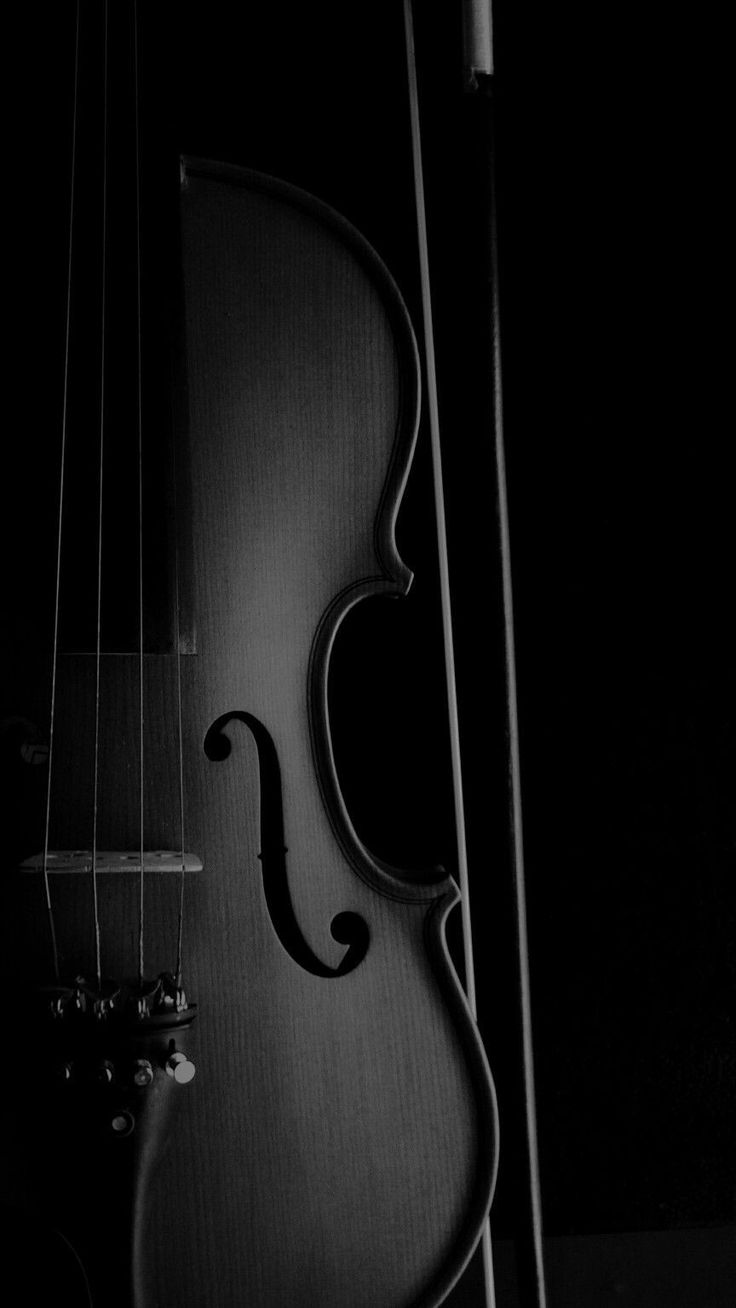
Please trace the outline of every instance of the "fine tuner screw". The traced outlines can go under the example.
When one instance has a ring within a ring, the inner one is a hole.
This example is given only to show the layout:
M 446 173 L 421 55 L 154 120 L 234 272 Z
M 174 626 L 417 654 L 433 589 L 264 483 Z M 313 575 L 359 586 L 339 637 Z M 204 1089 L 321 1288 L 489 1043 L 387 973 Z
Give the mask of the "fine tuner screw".
M 123 1138 L 130 1135 L 135 1128 L 135 1118 L 127 1109 L 115 1114 L 110 1121 L 110 1128 L 115 1135 Z
M 134 1064 L 133 1079 L 134 1084 L 139 1087 L 146 1087 L 152 1084 L 154 1077 L 154 1070 L 151 1062 L 147 1059 L 137 1059 Z

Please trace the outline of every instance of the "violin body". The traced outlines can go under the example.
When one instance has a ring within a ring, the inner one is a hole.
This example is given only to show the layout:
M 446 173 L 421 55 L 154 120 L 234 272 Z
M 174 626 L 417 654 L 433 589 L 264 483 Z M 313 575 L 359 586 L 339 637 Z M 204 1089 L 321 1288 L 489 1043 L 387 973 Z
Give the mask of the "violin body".
M 136 1209 L 129 1281 L 122 1289 L 89 1272 L 89 1302 L 150 1308 L 232 1308 L 249 1303 L 264 1308 L 429 1308 L 442 1302 L 473 1251 L 488 1212 L 495 1173 L 495 1102 L 485 1056 L 446 948 L 443 925 L 458 896 L 453 880 L 435 871 L 419 882 L 376 860 L 359 840 L 343 802 L 331 744 L 327 694 L 331 651 L 339 626 L 356 602 L 379 595 L 402 596 L 412 580 L 396 549 L 394 527 L 416 435 L 420 383 L 413 334 L 399 294 L 374 252 L 342 218 L 296 189 L 242 170 L 187 160 L 182 172 L 183 376 L 177 404 L 174 489 L 161 505 L 177 543 L 167 593 L 176 597 L 175 647 L 101 654 L 99 675 L 98 848 L 136 853 L 142 806 L 145 849 L 190 851 L 194 869 L 184 877 L 183 983 L 197 1013 L 186 1045 L 198 1072 L 190 1085 L 173 1085 L 165 1113 L 146 1133 L 145 1160 L 128 1149 L 124 1192 Z M 28 1123 L 46 1167 L 29 1168 L 21 1142 L 5 1168 L 4 1199 L 29 1214 L 40 1208 L 84 1263 L 82 1232 L 120 1189 L 114 1142 L 97 1143 L 93 1127 L 80 1139 Z M 70 650 L 59 655 L 50 848 L 86 850 L 94 764 L 95 659 Z M 37 867 L 12 874 L 6 894 L 4 954 L 9 975 L 28 988 L 49 976 L 42 879 Z M 88 874 L 73 870 L 50 876 L 62 975 L 90 977 L 94 934 Z M 135 972 L 137 879 L 117 866 L 99 876 L 99 920 L 105 973 L 124 978 Z M 174 969 L 180 879 L 163 870 L 143 877 L 146 976 Z M 22 1125 L 29 1095 L 9 1088 L 9 1110 Z M 120 1224 L 102 1222 L 94 1238 L 113 1247 Z M 75 1204 L 64 1202 L 70 1166 L 76 1158 Z M 40 1116 L 58 1126 L 53 1086 Z

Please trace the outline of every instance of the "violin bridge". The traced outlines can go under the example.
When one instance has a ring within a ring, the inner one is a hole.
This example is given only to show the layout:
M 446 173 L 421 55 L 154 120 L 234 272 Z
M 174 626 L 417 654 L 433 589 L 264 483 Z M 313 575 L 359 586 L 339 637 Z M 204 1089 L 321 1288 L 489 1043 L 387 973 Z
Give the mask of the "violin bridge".
M 43 852 L 33 855 L 21 863 L 19 870 L 24 872 L 79 873 L 141 873 L 141 851 L 96 851 L 74 849 Z M 203 871 L 202 860 L 195 854 L 186 852 L 165 850 L 143 851 L 143 873 L 194 873 Z

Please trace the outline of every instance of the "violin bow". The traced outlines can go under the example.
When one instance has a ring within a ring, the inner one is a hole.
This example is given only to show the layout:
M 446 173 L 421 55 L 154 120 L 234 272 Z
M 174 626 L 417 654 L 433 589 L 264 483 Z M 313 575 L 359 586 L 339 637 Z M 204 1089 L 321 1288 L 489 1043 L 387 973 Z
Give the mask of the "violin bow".
M 464 91 L 476 104 L 485 144 L 488 205 L 486 269 L 490 285 L 488 336 L 490 342 L 489 377 L 491 385 L 496 486 L 497 545 L 501 572 L 504 648 L 509 840 L 517 968 L 517 1017 L 521 1033 L 525 1165 L 524 1231 L 519 1240 L 520 1289 L 528 1308 L 547 1308 L 542 1234 L 542 1214 L 537 1139 L 524 859 L 519 734 L 511 557 L 503 414 L 495 165 L 493 20 L 491 0 L 463 0 Z M 424 344 L 424 367 L 433 475 L 454 795 L 458 876 L 461 894 L 462 934 L 468 1004 L 476 1021 L 478 1012 L 473 960 L 473 944 L 465 826 L 459 720 L 457 698 L 435 351 L 413 14 L 411 0 L 403 0 Z M 485 1228 L 481 1244 L 486 1308 L 497 1308 L 490 1221 Z

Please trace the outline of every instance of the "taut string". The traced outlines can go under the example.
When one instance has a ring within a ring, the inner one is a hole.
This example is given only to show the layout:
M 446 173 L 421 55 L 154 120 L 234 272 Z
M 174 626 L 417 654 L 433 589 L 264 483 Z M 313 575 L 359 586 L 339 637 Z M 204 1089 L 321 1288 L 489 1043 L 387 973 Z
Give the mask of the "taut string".
M 180 629 L 180 589 L 176 479 L 175 443 L 172 439 L 172 458 L 174 489 L 174 517 L 175 539 L 174 555 L 175 579 L 175 627 L 178 756 L 180 845 L 181 863 L 179 882 L 179 894 L 176 965 L 175 975 L 177 988 L 182 985 L 185 876 L 185 813 L 184 790 L 183 739 L 181 634 Z
M 175 420 L 172 424 L 171 457 L 174 516 L 174 579 L 177 716 L 179 787 L 179 814 L 181 866 L 180 870 L 176 968 L 175 973 L 177 988 L 182 986 L 185 877 L 185 805 L 183 747 L 182 666 L 181 633 L 181 617 L 179 535 L 178 474 L 176 459 Z
M 73 109 L 72 120 L 72 152 L 71 163 L 66 297 L 61 446 L 60 455 L 59 493 L 52 658 L 48 766 L 45 811 L 43 858 L 42 873 L 55 979 L 59 981 L 59 958 L 53 910 L 51 900 L 48 864 L 53 761 L 59 633 L 60 589 L 67 437 L 70 345 L 71 331 L 71 299 L 75 200 L 76 191 L 80 27 L 80 4 L 77 0 L 76 11 Z
M 143 593 L 144 560 L 143 555 L 143 426 L 142 403 L 141 284 L 141 237 L 139 84 L 138 49 L 138 6 L 135 0 L 133 7 L 133 36 L 135 132 L 136 214 L 136 312 L 137 334 L 137 429 L 138 451 L 138 646 L 139 722 L 139 845 L 140 855 L 139 888 L 138 961 L 138 981 L 142 986 L 144 974 L 144 713 L 144 616 Z
M 178 741 L 180 845 L 181 863 L 179 882 L 179 895 L 176 968 L 175 973 L 177 988 L 182 985 L 185 876 L 185 817 L 184 792 L 183 739 L 181 638 L 180 633 L 179 559 L 177 539 L 175 546 L 175 626 L 176 660 L 177 720 Z M 174 464 L 174 481 L 176 478 L 176 470 Z M 175 507 L 175 530 L 177 520 Z
M 103 57 L 104 61 L 102 214 L 102 257 L 100 399 L 97 570 L 97 598 L 96 621 L 94 764 L 93 826 L 92 845 L 92 875 L 96 969 L 98 988 L 101 988 L 102 978 L 97 872 L 97 840 L 99 797 L 99 739 L 101 684 L 101 626 L 104 457 L 105 415 L 106 317 L 107 265 L 108 105 L 108 38 L 109 0 L 105 0 Z

